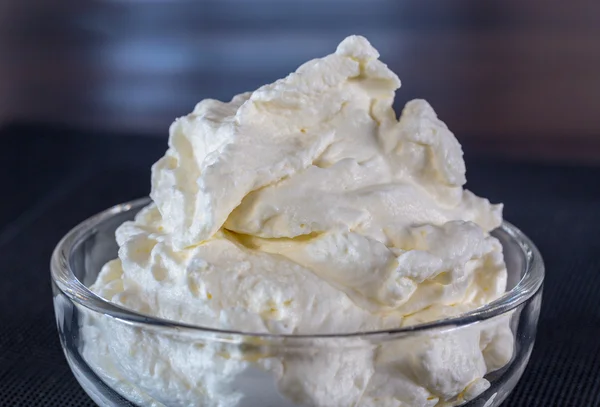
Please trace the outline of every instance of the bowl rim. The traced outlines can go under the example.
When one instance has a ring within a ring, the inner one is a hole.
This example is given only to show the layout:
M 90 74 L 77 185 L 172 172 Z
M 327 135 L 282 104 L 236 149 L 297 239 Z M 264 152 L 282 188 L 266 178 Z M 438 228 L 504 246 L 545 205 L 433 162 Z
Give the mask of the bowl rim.
M 309 334 L 285 334 L 259 333 L 207 327 L 154 317 L 134 311 L 113 303 L 95 294 L 76 277 L 71 266 L 70 257 L 74 247 L 94 232 L 97 225 L 117 214 L 133 210 L 138 210 L 152 202 L 149 196 L 116 205 L 94 215 L 75 226 L 59 241 L 51 256 L 50 266 L 53 285 L 71 301 L 93 312 L 101 313 L 132 325 L 141 325 L 161 329 L 173 329 L 178 331 L 197 332 L 229 336 L 261 338 L 268 339 L 333 339 L 348 338 L 367 339 L 381 337 L 413 335 L 425 331 L 463 327 L 494 318 L 510 312 L 531 299 L 542 289 L 545 272 L 543 260 L 539 251 L 532 241 L 514 225 L 504 220 L 499 228 L 515 242 L 524 255 L 522 278 L 514 287 L 499 298 L 483 306 L 456 316 L 400 328 L 370 331 L 361 331 L 345 333 Z

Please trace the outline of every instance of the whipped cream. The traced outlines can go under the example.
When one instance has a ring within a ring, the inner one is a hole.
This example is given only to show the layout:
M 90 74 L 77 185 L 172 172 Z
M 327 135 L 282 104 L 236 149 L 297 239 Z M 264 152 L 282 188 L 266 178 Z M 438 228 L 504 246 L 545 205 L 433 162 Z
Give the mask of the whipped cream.
M 286 78 L 233 98 L 229 103 L 206 99 L 170 127 L 169 150 L 152 168 L 152 204 L 116 230 L 119 258 L 105 265 L 91 289 L 109 301 L 148 315 L 197 325 L 255 333 L 292 334 L 347 333 L 397 328 L 445 318 L 472 310 L 501 296 L 506 288 L 506 271 L 500 243 L 488 233 L 502 223 L 502 208 L 462 188 L 466 181 L 462 147 L 425 100 L 409 101 L 398 121 L 391 105 L 401 80 L 378 59 L 379 54 L 363 36 L 346 37 L 333 54 L 307 62 Z M 490 386 L 484 375 L 507 364 L 512 355 L 513 338 L 507 318 L 451 332 L 423 335 L 345 351 L 317 347 L 307 354 L 291 356 L 278 352 L 249 357 L 244 347 L 226 348 L 213 342 L 193 347 L 190 341 L 157 337 L 114 320 L 88 316 L 83 325 L 84 355 L 100 376 L 139 404 L 179 406 L 238 406 L 271 393 L 265 390 L 256 396 L 242 390 L 241 377 L 268 377 L 278 405 L 341 406 L 451 406 L 475 397 Z

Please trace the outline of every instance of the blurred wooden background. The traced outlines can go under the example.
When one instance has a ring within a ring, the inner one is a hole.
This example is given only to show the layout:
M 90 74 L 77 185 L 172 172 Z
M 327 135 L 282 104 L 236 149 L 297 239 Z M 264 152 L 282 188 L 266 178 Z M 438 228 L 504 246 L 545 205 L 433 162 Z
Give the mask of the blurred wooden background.
M 0 122 L 31 122 L 58 123 L 76 127 L 165 136 L 171 119 L 189 112 L 197 101 L 206 97 L 225 99 L 283 76 L 308 59 L 331 53 L 342 38 L 353 33 L 366 35 L 382 53 L 382 59 L 400 75 L 403 85 L 398 95 L 398 107 L 411 98 L 426 97 L 467 148 L 488 154 L 513 155 L 529 158 L 600 162 L 600 0 L 566 2 L 558 0 L 460 0 L 431 2 L 388 0 L 254 0 L 162 1 L 4 0 L 0 2 Z

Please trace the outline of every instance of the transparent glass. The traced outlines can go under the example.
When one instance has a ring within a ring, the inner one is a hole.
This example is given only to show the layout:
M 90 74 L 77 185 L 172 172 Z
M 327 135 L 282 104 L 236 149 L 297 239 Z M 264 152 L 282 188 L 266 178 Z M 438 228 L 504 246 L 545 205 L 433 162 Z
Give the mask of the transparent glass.
M 100 406 L 188 406 L 197 405 L 251 407 L 276 407 L 326 405 L 327 398 L 348 406 L 402 405 L 437 406 L 435 396 L 420 400 L 418 392 L 403 387 L 405 382 L 386 382 L 384 371 L 402 372 L 425 383 L 436 383 L 437 377 L 429 377 L 427 365 L 436 362 L 430 355 L 447 348 L 446 344 L 472 340 L 483 341 L 499 326 L 506 327 L 510 337 L 505 339 L 510 349 L 508 363 L 484 377 L 487 379 L 444 404 L 477 407 L 498 407 L 512 391 L 525 369 L 533 347 L 541 302 L 544 268 L 539 252 L 528 238 L 514 226 L 505 223 L 493 233 L 502 243 L 508 271 L 508 292 L 495 302 L 461 316 L 396 330 L 334 335 L 280 335 L 254 334 L 193 326 L 143 315 L 120 307 L 97 296 L 86 288 L 94 282 L 103 264 L 118 256 L 114 233 L 119 225 L 133 217 L 150 200 L 142 199 L 113 207 L 83 222 L 68 233 L 56 247 L 51 262 L 55 312 L 61 344 L 74 375 L 91 398 Z M 444 366 L 437 366 L 448 375 L 460 375 L 459 365 L 469 362 L 464 354 L 458 351 Z M 404 400 L 405 404 L 387 404 L 394 398 Z M 373 371 L 372 360 L 378 360 L 378 368 Z

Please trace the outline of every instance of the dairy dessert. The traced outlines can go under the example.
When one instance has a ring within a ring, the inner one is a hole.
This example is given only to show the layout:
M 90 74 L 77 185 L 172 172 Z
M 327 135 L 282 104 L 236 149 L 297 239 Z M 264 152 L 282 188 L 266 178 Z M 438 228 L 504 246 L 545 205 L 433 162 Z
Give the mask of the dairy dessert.
M 259 334 L 337 334 L 394 329 L 450 317 L 478 308 L 501 296 L 506 288 L 506 271 L 500 243 L 488 233 L 502 223 L 502 208 L 462 188 L 466 181 L 462 147 L 425 100 L 409 101 L 398 120 L 391 106 L 401 80 L 378 59 L 379 54 L 363 36 L 346 37 L 333 54 L 307 62 L 285 78 L 225 102 L 205 100 L 171 125 L 168 152 L 152 167 L 152 204 L 117 229 L 118 258 L 105 265 L 91 289 L 106 300 L 140 313 L 200 326 Z M 490 386 L 484 376 L 510 362 L 514 340 L 507 318 L 450 331 L 421 334 L 378 343 L 363 339 L 347 348 L 344 338 L 322 339 L 303 351 L 268 345 L 268 340 L 243 338 L 234 344 L 147 332 L 109 317 L 85 316 L 82 328 L 84 357 L 100 377 L 136 404 L 179 406 L 453 406 L 473 398 Z M 261 389 L 246 385 L 260 377 Z

